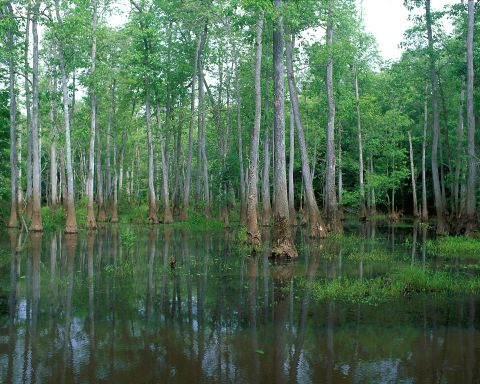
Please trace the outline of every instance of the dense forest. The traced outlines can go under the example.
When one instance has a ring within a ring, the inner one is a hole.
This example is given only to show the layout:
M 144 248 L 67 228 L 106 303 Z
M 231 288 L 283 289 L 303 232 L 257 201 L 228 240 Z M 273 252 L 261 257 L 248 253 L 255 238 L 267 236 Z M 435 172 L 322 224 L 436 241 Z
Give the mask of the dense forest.
M 356 215 L 360 221 L 383 215 L 396 222 L 404 215 L 435 224 L 437 234 L 474 234 L 477 229 L 477 162 L 474 125 L 480 116 L 476 95 L 480 44 L 476 39 L 475 0 L 461 1 L 443 9 L 431 8 L 431 0 L 404 0 L 414 25 L 404 35 L 402 58 L 393 62 L 383 62 L 374 37 L 365 31 L 362 4 L 354 0 L 144 0 L 116 1 L 92 0 L 2 1 L 0 9 L 0 197 L 6 225 L 42 232 L 46 216 L 62 220 L 66 233 L 76 233 L 80 227 L 94 229 L 102 222 L 172 223 L 202 217 L 245 225 L 249 245 L 258 246 L 262 243 L 259 227 L 273 225 L 272 256 L 297 257 L 291 225 L 307 225 L 311 238 L 323 238 L 329 233 L 342 233 L 344 215 Z

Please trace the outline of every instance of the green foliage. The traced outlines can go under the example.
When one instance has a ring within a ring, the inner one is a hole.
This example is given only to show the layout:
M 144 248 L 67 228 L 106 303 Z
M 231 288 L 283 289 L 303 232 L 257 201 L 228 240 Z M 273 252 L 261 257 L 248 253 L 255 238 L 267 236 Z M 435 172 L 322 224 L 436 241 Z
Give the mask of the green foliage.
M 52 230 L 57 230 L 62 228 L 65 224 L 65 213 L 63 207 L 58 207 L 53 214 L 51 207 L 41 207 L 41 213 L 43 226 L 45 231 Z

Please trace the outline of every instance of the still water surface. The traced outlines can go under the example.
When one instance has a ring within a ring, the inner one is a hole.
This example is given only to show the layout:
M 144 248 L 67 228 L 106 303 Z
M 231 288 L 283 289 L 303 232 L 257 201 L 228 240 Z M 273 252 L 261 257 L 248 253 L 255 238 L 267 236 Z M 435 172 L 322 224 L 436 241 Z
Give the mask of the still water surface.
M 0 383 L 392 383 L 480 383 L 480 297 L 453 298 L 421 297 L 374 305 L 315 300 L 310 287 L 319 280 L 348 276 L 364 279 L 388 272 L 388 263 L 349 261 L 341 240 L 327 251 L 309 240 L 301 228 L 297 229 L 300 258 L 295 263 L 279 264 L 268 261 L 268 250 L 249 258 L 236 244 L 234 231 L 190 233 L 185 230 L 130 226 L 108 226 L 92 234 L 82 233 L 77 236 L 67 236 L 61 233 L 25 236 L 1 231 L 0 371 Z M 357 248 L 373 247 L 404 263 L 425 263 L 435 267 L 445 262 L 425 251 L 426 233 L 414 228 L 373 227 L 351 226 L 347 231 L 370 240 L 358 241 Z

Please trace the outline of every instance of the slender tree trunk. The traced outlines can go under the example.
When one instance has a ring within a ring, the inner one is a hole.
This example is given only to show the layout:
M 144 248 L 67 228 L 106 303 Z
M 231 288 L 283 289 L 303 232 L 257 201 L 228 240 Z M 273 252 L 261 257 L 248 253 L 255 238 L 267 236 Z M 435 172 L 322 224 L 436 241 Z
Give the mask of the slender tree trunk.
M 458 114 L 457 133 L 457 140 L 456 153 L 455 168 L 454 189 L 453 193 L 455 212 L 458 218 L 461 214 L 460 207 L 460 176 L 462 168 L 462 158 L 464 118 L 463 113 L 464 113 L 465 85 L 464 79 L 462 81 L 459 108 Z
M 65 160 L 65 153 L 64 148 L 60 147 L 59 155 L 60 167 L 60 189 L 62 201 L 62 204 L 65 211 L 67 210 L 67 190 L 66 181 Z
M 21 168 L 22 160 L 22 125 L 17 125 L 17 207 L 20 213 L 23 208 L 24 198 L 23 200 L 22 181 L 22 166 Z
M 33 94 L 32 117 L 32 221 L 30 227 L 30 231 L 43 231 L 40 209 L 41 207 L 41 193 L 40 160 L 39 137 L 39 92 L 38 87 L 39 65 L 39 52 L 38 33 L 37 29 L 40 0 L 34 6 L 33 10 L 32 21 L 33 51 L 33 77 L 32 88 Z
M 206 118 L 204 96 L 204 78 L 202 56 L 200 56 L 200 69 L 199 73 L 201 73 L 202 85 L 199 89 L 199 97 L 202 101 L 201 117 L 202 137 L 202 144 L 201 149 L 203 177 L 204 184 L 205 216 L 209 219 L 211 215 L 210 190 L 209 185 L 208 166 L 208 162 L 206 148 Z
M 362 134 L 361 115 L 360 102 L 358 82 L 358 69 L 355 64 L 354 71 L 354 80 L 355 94 L 356 104 L 357 126 L 358 146 L 359 168 L 359 181 L 360 203 L 359 216 L 360 220 L 365 220 L 367 215 L 366 208 L 365 186 L 364 183 L 364 171 L 363 148 L 363 139 Z
M 101 135 L 100 126 L 96 123 L 96 130 L 95 135 L 97 148 L 96 151 L 96 161 L 97 187 L 97 204 L 98 208 L 97 215 L 97 222 L 105 222 L 107 217 L 106 214 L 105 205 L 104 184 L 102 168 L 101 140 Z
M 146 119 L 147 125 L 148 147 L 148 190 L 149 212 L 149 217 L 148 219 L 151 224 L 158 224 L 156 198 L 154 183 L 154 164 L 153 141 L 152 128 L 151 123 L 150 100 L 150 92 L 149 88 L 150 84 L 147 78 L 145 79 L 146 105 Z
M 113 168 L 114 172 L 113 179 L 113 191 L 111 211 L 111 222 L 115 223 L 119 221 L 118 214 L 118 173 L 117 150 L 117 121 L 115 96 L 116 86 L 116 81 L 117 80 L 113 79 L 112 90 L 112 112 L 113 134 Z
M 286 44 L 286 58 L 287 74 L 291 104 L 297 130 L 297 135 L 302 166 L 302 175 L 308 214 L 310 226 L 310 237 L 315 238 L 319 237 L 322 238 L 326 236 L 326 229 L 319 210 L 314 193 L 313 186 L 312 175 L 310 170 L 307 146 L 305 138 L 304 129 L 301 121 L 300 114 L 298 95 L 295 82 L 293 63 L 293 43 L 292 39 L 287 39 Z
M 295 138 L 295 127 L 294 114 L 293 110 L 292 103 L 290 103 L 290 114 L 289 119 L 290 123 L 289 128 L 289 157 L 288 180 L 288 198 L 290 217 L 291 223 L 295 226 L 295 217 L 296 215 L 294 203 L 294 154 L 295 150 L 294 146 Z
M 107 210 L 110 209 L 112 195 L 111 162 L 111 148 L 112 114 L 111 109 L 108 113 L 107 120 L 106 146 L 105 167 L 105 203 Z
M 86 226 L 90 229 L 95 229 L 97 226 L 94 213 L 94 178 L 95 136 L 97 129 L 97 100 L 95 84 L 92 84 L 91 89 L 91 121 L 89 135 L 89 150 L 87 184 L 87 211 Z M 90 74 L 92 78 L 91 82 L 94 82 L 95 71 L 96 67 L 96 39 L 97 17 L 97 2 L 95 1 L 94 6 L 92 26 L 93 34 L 91 52 L 91 69 Z
M 67 189 L 66 203 L 67 207 L 65 233 L 77 233 L 78 229 L 76 221 L 76 217 L 74 201 L 74 186 L 71 147 L 70 132 L 70 121 L 68 101 L 68 89 L 67 78 L 64 59 L 64 45 L 63 41 L 60 41 L 59 46 L 59 57 L 62 81 L 63 106 L 64 110 L 65 137 L 66 165 Z M 55 4 L 57 19 L 57 21 L 62 28 L 63 24 L 60 14 L 59 5 L 59 0 L 55 0 Z
M 55 212 L 58 204 L 57 191 L 58 172 L 57 157 L 57 147 L 58 129 L 57 120 L 58 114 L 56 97 L 58 89 L 57 84 L 56 67 L 52 64 L 52 69 L 53 79 L 50 80 L 50 89 L 51 93 L 50 102 L 50 117 L 52 126 L 51 137 L 50 160 L 50 171 L 51 193 L 51 208 L 52 212 Z M 54 42 L 52 42 L 52 60 L 54 64 L 56 61 L 56 47 Z
M 14 46 L 14 37 L 12 28 L 9 28 L 7 33 L 9 57 L 9 95 L 10 103 L 9 107 L 10 113 L 10 156 L 11 178 L 11 207 L 9 220 L 7 226 L 11 228 L 15 228 L 19 226 L 18 213 L 18 192 L 17 194 L 18 186 L 18 181 L 17 158 L 16 127 L 15 123 L 16 113 L 15 77 Z M 6 4 L 11 17 L 14 17 L 13 9 L 10 2 Z
M 261 115 L 261 72 L 262 50 L 262 40 L 264 17 L 264 13 L 261 9 L 257 23 L 256 44 L 254 92 L 255 102 L 255 113 L 253 130 L 251 135 L 248 174 L 247 221 L 247 240 L 250 245 L 257 246 L 261 245 L 261 237 L 257 222 L 258 188 L 258 172 L 259 150 Z
M 413 148 L 412 141 L 411 133 L 412 132 L 408 131 L 409 148 L 410 158 L 410 163 L 411 181 L 412 185 L 413 205 L 413 215 L 416 219 L 419 215 L 417 199 L 416 184 L 414 160 Z
M 338 166 L 337 164 L 338 170 L 338 205 L 340 206 L 342 205 L 343 189 L 343 176 L 342 149 L 342 129 L 341 125 L 338 125 Z M 339 208 L 340 211 L 343 208 Z
M 240 90 L 239 71 L 237 58 L 235 58 L 236 62 L 235 66 L 236 86 L 236 100 L 237 122 L 238 146 L 239 165 L 240 181 L 240 224 L 244 226 L 247 222 L 247 212 L 245 191 L 246 191 L 245 184 L 246 186 L 245 179 L 244 167 L 243 154 L 243 143 L 241 117 L 241 101 Z
M 422 208 L 421 217 L 422 221 L 427 222 L 428 220 L 428 209 L 427 200 L 426 177 L 426 148 L 428 120 L 428 110 L 427 95 L 425 95 L 424 116 L 423 138 L 422 143 Z
M 439 176 L 438 163 L 438 151 L 440 130 L 439 125 L 438 94 L 437 96 L 437 75 L 435 65 L 435 59 L 433 41 L 432 24 L 432 20 L 430 8 L 430 0 L 425 0 L 426 22 L 428 38 L 432 93 L 433 119 L 433 131 L 432 154 L 432 173 L 434 192 L 437 221 L 437 234 L 446 234 L 448 231 L 445 219 L 445 208 L 443 202 L 441 188 L 441 184 Z
M 262 226 L 268 226 L 270 225 L 272 210 L 271 210 L 270 187 L 270 147 L 269 142 L 270 138 L 269 127 L 269 98 L 268 100 L 269 87 L 268 76 L 266 76 L 265 97 L 265 123 L 264 146 L 263 150 L 264 154 L 264 162 L 262 178 Z
M 374 215 L 377 213 L 376 206 L 376 200 L 375 191 L 374 187 L 371 187 L 370 190 L 370 200 L 371 198 L 370 205 L 370 215 Z M 369 172 L 372 176 L 374 174 L 373 155 L 370 155 L 369 162 Z
M 30 44 L 29 40 L 30 32 L 31 10 L 30 5 L 28 5 L 27 12 L 25 37 L 24 56 L 24 68 L 25 90 L 26 123 L 27 148 L 26 155 L 26 213 L 29 218 L 32 218 L 32 180 L 33 176 L 32 169 L 32 128 L 31 105 L 30 79 L 29 58 L 29 48 Z
M 335 152 L 335 106 L 333 86 L 333 14 L 334 0 L 329 0 L 328 18 L 326 36 L 329 55 L 327 65 L 327 74 L 326 78 L 327 84 L 328 112 L 327 145 L 326 193 L 326 203 L 325 207 L 327 222 L 327 228 L 334 233 L 342 233 L 342 227 L 339 219 L 335 181 L 335 161 L 336 157 Z
M 180 216 L 180 220 L 186 220 L 188 217 L 188 212 L 190 197 L 191 175 L 192 171 L 193 149 L 193 129 L 194 123 L 195 101 L 195 95 L 196 83 L 198 64 L 198 59 L 201 47 L 202 41 L 202 37 L 199 35 L 197 38 L 197 43 L 194 61 L 194 66 L 192 78 L 191 95 L 190 121 L 189 125 L 188 148 L 188 158 L 186 166 L 185 184 L 184 189 L 182 209 Z
M 475 126 L 474 103 L 474 78 L 473 55 L 474 22 L 475 4 L 474 0 L 468 0 L 468 17 L 467 40 L 467 149 L 468 167 L 467 188 L 466 211 L 467 222 L 466 233 L 473 234 L 477 229 L 476 205 L 477 187 L 477 167 L 475 155 Z
M 157 121 L 160 146 L 161 158 L 162 182 L 162 188 L 163 210 L 163 224 L 169 224 L 173 223 L 173 218 L 171 209 L 170 204 L 169 192 L 168 175 L 168 170 L 166 164 L 166 154 L 165 143 L 162 131 L 162 128 L 159 103 L 157 96 L 156 101 L 156 115 Z
M 272 242 L 272 257 L 277 258 L 277 257 L 296 258 L 298 254 L 294 243 L 292 231 L 290 224 L 287 191 L 285 150 L 285 122 L 284 99 L 284 76 L 283 53 L 283 18 L 280 11 L 282 4 L 282 0 L 274 0 L 274 8 L 278 13 L 274 21 L 273 44 L 274 89 L 274 126 L 275 138 L 274 142 L 275 148 L 275 159 L 274 166 L 275 170 L 274 185 L 275 194 L 274 213 L 274 232 Z

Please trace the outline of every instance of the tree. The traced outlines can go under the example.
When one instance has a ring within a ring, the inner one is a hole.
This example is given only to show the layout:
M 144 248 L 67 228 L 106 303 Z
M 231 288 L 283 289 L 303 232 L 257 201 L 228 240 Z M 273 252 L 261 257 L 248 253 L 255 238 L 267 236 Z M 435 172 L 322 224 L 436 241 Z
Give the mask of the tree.
M 328 15 L 326 33 L 326 43 L 329 50 L 329 55 L 327 65 L 327 72 L 326 76 L 328 101 L 328 115 L 327 138 L 326 169 L 326 186 L 325 209 L 328 230 L 335 233 L 342 232 L 341 224 L 338 211 L 337 199 L 335 181 L 335 163 L 336 159 L 335 148 L 335 105 L 333 85 L 333 32 L 334 26 L 333 22 L 334 0 L 329 0 L 328 5 Z
M 474 22 L 475 4 L 473 0 L 468 0 L 468 16 L 467 39 L 467 129 L 468 143 L 467 147 L 468 161 L 467 195 L 466 208 L 467 223 L 466 232 L 469 234 L 476 232 L 477 221 L 476 216 L 477 177 L 477 163 L 475 155 L 475 127 L 474 104 L 474 78 L 473 55 Z
M 275 172 L 274 183 L 275 198 L 274 209 L 274 223 L 272 245 L 272 257 L 276 258 L 279 257 L 296 258 L 298 255 L 293 239 L 292 232 L 290 226 L 289 211 L 287 193 L 285 148 L 285 124 L 284 101 L 284 83 L 283 48 L 283 18 L 281 14 L 282 0 L 274 0 L 274 8 L 277 13 L 275 17 L 273 37 L 273 55 L 274 77 L 274 130 L 275 138 L 274 142 L 275 157 L 274 168 Z
M 255 112 L 254 123 L 250 143 L 250 152 L 248 172 L 247 214 L 247 227 L 248 243 L 254 246 L 259 246 L 261 242 L 261 237 L 257 222 L 257 216 L 258 194 L 257 186 L 258 182 L 258 169 L 257 165 L 259 158 L 259 145 L 260 135 L 261 113 L 261 71 L 262 49 L 262 40 L 264 17 L 264 11 L 260 10 L 258 18 L 255 43 L 256 47 L 255 62 L 255 79 L 254 84 Z

